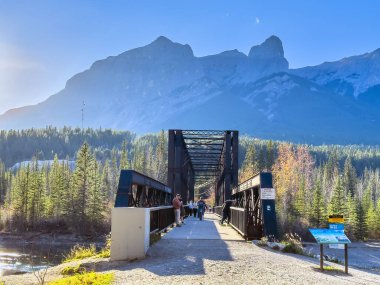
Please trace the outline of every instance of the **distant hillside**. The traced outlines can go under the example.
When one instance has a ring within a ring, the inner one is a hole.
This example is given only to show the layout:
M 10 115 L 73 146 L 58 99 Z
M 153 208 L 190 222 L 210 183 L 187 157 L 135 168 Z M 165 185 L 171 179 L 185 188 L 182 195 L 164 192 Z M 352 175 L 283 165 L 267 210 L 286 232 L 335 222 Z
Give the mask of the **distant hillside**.
M 91 68 L 70 78 L 64 89 L 39 104 L 11 110 L 0 116 L 0 129 L 19 129 L 50 126 L 81 126 L 81 112 L 83 101 L 85 105 L 84 114 L 85 126 L 95 128 L 109 128 L 132 131 L 139 134 L 172 128 L 191 129 L 238 129 L 243 133 L 267 139 L 275 139 L 318 144 L 328 143 L 351 144 L 380 144 L 380 64 L 380 49 L 373 52 L 311 67 L 290 70 L 285 56 L 281 40 L 273 35 L 262 44 L 252 47 L 248 55 L 235 50 L 203 57 L 195 57 L 190 46 L 175 43 L 164 37 L 160 37 L 149 45 L 127 51 L 117 56 L 112 56 L 94 63 Z

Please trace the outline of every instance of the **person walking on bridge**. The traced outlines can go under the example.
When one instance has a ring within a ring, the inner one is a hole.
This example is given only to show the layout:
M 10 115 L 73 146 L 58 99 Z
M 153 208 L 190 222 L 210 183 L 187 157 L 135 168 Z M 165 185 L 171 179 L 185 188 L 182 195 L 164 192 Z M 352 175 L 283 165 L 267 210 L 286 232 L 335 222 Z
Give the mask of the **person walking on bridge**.
M 230 222 L 231 214 L 231 208 L 233 201 L 231 200 L 226 200 L 223 205 L 223 216 L 220 222 L 220 224 L 223 224 L 224 220 L 227 220 L 227 224 L 231 223 Z
M 175 217 L 175 222 L 177 227 L 181 227 L 180 220 L 180 209 L 181 207 L 180 194 L 176 194 L 175 198 L 173 199 L 172 204 L 174 209 Z
M 198 206 L 198 216 L 201 222 L 203 219 L 204 213 L 206 209 L 206 205 L 201 196 L 200 199 L 197 204 Z
M 198 208 L 198 205 L 196 201 L 194 201 L 192 207 L 193 205 L 193 215 L 195 219 L 196 217 L 197 212 Z

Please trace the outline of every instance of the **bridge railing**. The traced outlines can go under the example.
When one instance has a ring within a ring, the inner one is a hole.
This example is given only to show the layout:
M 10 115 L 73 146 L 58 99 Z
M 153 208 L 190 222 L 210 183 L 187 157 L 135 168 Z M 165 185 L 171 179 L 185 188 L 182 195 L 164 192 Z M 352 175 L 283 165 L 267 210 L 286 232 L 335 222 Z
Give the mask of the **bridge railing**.
M 245 238 L 249 238 L 247 227 L 247 211 L 243 208 L 235 207 L 231 207 L 231 214 L 230 225 L 236 230 Z M 214 214 L 218 215 L 221 219 L 223 215 L 223 206 L 215 206 L 213 209 Z
M 163 207 L 159 207 L 149 208 L 150 212 L 150 233 L 157 232 L 159 232 L 163 230 L 174 223 L 175 218 L 174 213 L 173 207 L 171 206 L 161 206 Z
M 230 222 L 231 226 L 241 234 L 244 238 L 248 238 L 247 227 L 247 213 L 245 209 L 243 208 L 231 207 L 231 218 Z
M 223 213 L 222 215 L 222 208 L 224 207 L 220 206 L 215 206 L 213 209 L 214 214 L 218 215 L 218 216 L 222 217 Z

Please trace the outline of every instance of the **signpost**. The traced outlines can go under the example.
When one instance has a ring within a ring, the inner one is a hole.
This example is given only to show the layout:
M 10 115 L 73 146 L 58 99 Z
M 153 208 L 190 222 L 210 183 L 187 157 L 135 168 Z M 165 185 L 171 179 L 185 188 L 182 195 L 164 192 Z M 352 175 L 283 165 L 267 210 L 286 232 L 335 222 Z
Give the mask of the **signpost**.
M 347 237 L 344 232 L 343 215 L 334 215 L 329 217 L 329 229 L 309 229 L 310 232 L 316 240 L 320 247 L 320 267 L 323 272 L 323 245 L 326 244 L 333 245 L 336 247 L 344 246 L 345 254 L 345 273 L 348 274 L 348 253 L 347 244 L 352 242 Z

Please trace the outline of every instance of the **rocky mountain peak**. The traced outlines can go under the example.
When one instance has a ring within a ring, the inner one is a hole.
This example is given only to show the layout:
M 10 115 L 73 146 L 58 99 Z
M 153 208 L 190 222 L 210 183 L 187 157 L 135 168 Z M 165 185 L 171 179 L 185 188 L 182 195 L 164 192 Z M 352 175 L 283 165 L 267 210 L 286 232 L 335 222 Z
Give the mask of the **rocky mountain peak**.
M 272 36 L 265 40 L 262 44 L 255 46 L 252 47 L 249 53 L 249 57 L 256 58 L 277 58 L 275 57 L 283 58 L 284 56 L 284 52 L 282 44 L 282 41 L 276 36 L 272 35 Z
M 182 44 L 176 43 L 172 41 L 164 36 L 159 36 L 158 38 L 151 43 L 144 47 L 143 49 L 148 51 L 151 52 L 159 54 L 178 55 L 192 57 L 194 56 L 193 52 L 191 48 L 188 44 Z

